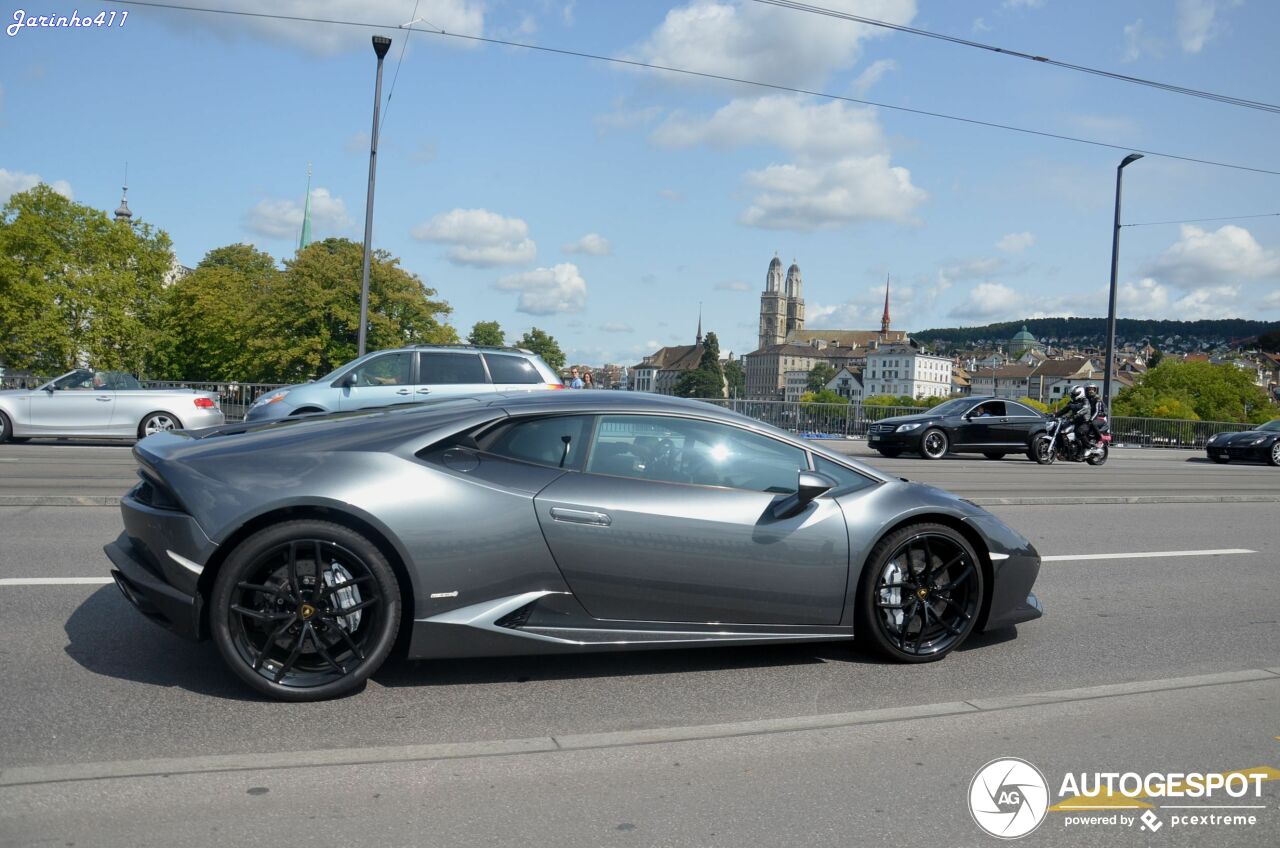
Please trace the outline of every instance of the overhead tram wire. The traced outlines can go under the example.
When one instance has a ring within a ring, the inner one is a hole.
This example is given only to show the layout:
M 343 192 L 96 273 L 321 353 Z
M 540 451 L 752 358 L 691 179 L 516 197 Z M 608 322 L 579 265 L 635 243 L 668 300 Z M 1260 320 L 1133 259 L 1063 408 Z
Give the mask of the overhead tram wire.
M 478 43 L 491 44 L 683 75 L 876 107 L 898 112 L 934 118 L 1119 151 L 1132 152 L 1168 159 L 1280 177 L 1280 170 L 1269 169 L 1223 162 L 1100 141 L 994 122 L 772 83 L 561 48 L 556 48 L 488 37 L 453 33 L 441 30 L 408 28 L 412 31 Z M 312 18 L 301 16 L 199 7 L 142 0 L 104 0 L 116 4 L 287 21 L 330 24 L 375 29 L 400 29 L 395 25 L 336 19 Z
M 406 33 L 397 61 L 385 106 L 382 111 L 379 122 L 380 131 L 385 124 L 403 60 L 410 36 Z M 419 20 L 417 13 L 421 0 L 415 0 L 413 11 L 409 23 L 400 27 L 411 31 L 411 26 Z
M 785 9 L 824 16 L 934 39 L 1048 65 L 1175 93 L 1209 100 L 1225 104 L 1280 114 L 1280 105 L 1215 93 L 1052 59 L 1042 55 L 1028 53 L 959 37 L 862 16 L 791 0 L 753 0 L 758 3 Z
M 1148 226 L 1213 222 L 1262 218 L 1269 217 L 1280 217 L 1280 212 L 1246 215 L 1217 217 L 1209 218 L 1133 223 L 1121 224 L 1122 227 L 1129 227 Z

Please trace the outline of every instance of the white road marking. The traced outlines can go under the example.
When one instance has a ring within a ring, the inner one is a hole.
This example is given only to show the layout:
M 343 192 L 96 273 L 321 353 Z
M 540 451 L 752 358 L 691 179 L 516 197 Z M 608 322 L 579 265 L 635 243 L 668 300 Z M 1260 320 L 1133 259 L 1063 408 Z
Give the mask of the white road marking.
M 1249 554 L 1257 552 L 1249 549 L 1210 549 L 1206 550 L 1191 550 L 1117 553 L 1050 555 L 1041 557 L 1042 561 L 1075 561 L 1121 559 L 1163 558 L 1201 556 L 1215 556 Z
M 49 585 L 99 585 L 113 583 L 112 577 L 98 577 L 57 577 L 35 578 L 0 578 L 0 586 L 26 586 Z

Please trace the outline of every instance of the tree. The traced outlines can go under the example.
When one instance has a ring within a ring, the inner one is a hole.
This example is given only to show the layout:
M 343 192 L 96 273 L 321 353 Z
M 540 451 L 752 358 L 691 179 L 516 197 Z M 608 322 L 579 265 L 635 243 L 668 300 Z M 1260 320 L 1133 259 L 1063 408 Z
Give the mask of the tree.
M 799 402 L 809 404 L 834 404 L 847 405 L 850 401 L 843 397 L 833 390 L 823 388 L 817 391 L 810 391 L 801 395 Z
M 500 347 L 505 345 L 504 335 L 497 321 L 482 321 L 475 323 L 467 339 L 468 343 L 479 346 L 487 346 Z
M 1275 416 L 1275 408 L 1263 389 L 1254 384 L 1249 372 L 1230 364 L 1213 364 L 1206 362 L 1185 362 L 1167 359 L 1140 376 L 1134 386 L 1123 388 L 1115 398 L 1112 411 L 1117 415 L 1142 417 L 1193 418 L 1217 421 L 1261 423 Z
M 1164 357 L 1163 351 L 1155 350 L 1153 352 L 1146 362 L 1147 368 L 1153 368 L 1159 365 Z
M 163 278 L 173 259 L 168 235 L 143 222 L 114 222 L 102 211 L 71 201 L 42 184 L 11 196 L 0 212 L 0 358 L 10 367 L 57 374 L 86 361 L 100 368 L 145 372 L 155 355 Z
M 745 393 L 745 373 L 740 359 L 734 359 L 724 363 L 723 372 L 726 380 L 729 397 L 742 397 Z
M 1050 410 L 1050 406 L 1028 396 L 1024 396 L 1018 399 L 1018 402 L 1022 404 L 1030 407 L 1042 413 L 1048 413 Z
M 286 262 L 285 271 L 272 279 L 259 301 L 246 361 L 257 366 L 242 378 L 248 380 L 292 382 L 313 379 L 356 357 L 358 350 L 359 312 L 362 245 L 346 239 L 331 238 L 311 244 Z M 452 309 L 446 302 L 432 299 L 436 294 L 415 275 L 400 268 L 399 261 L 384 250 L 375 250 L 371 261 L 367 345 L 369 351 L 418 343 L 456 343 L 458 334 L 443 320 Z
M 554 370 L 558 372 L 565 364 L 566 358 L 555 338 L 537 327 L 533 327 L 522 336 L 517 346 L 530 350 L 537 354 Z
M 705 336 L 699 365 L 680 376 L 672 390 L 676 395 L 682 397 L 721 398 L 725 397 L 725 379 L 719 359 L 718 338 L 714 332 L 708 332 Z
M 810 370 L 807 381 L 807 387 L 810 392 L 819 392 L 836 376 L 837 372 L 833 366 L 826 362 L 817 362 Z
M 1280 330 L 1270 331 L 1259 336 L 1257 344 L 1259 349 L 1266 352 L 1275 353 L 1280 352 Z

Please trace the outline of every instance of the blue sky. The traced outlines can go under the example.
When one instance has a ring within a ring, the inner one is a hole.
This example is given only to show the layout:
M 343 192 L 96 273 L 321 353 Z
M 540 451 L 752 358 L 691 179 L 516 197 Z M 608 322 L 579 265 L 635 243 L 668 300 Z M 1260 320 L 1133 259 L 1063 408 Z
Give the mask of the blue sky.
M 727 352 L 754 349 L 758 298 L 774 251 L 803 270 L 809 327 L 876 327 L 886 272 L 894 278 L 894 326 L 916 329 L 1043 315 L 1105 315 L 1116 152 L 739 84 L 712 83 L 508 47 L 481 46 L 420 32 L 411 36 L 382 130 L 374 243 L 396 254 L 456 309 L 451 319 L 463 335 L 476 320 L 498 320 L 513 338 L 534 324 L 558 336 L 572 360 L 633 362 L 660 345 L 692 342 L 699 303 Z M 28 29 L 0 37 L 0 198 L 41 179 L 98 208 L 115 209 L 127 159 L 132 209 L 171 234 L 179 260 L 193 266 L 210 248 L 245 240 L 284 258 L 295 245 L 309 162 L 313 169 L 313 235 L 362 237 L 374 62 L 368 29 L 238 18 L 103 3 L 92 8 L 130 13 L 112 29 Z M 418 15 L 446 30 L 655 62 L 1278 171 L 1280 115 L 1214 103 L 745 0 L 418 0 Z M 1262 0 L 1188 0 L 1114 3 L 1055 0 L 813 0 L 815 4 L 1175 84 L 1274 102 L 1280 5 Z M 1121 314 L 1133 317 L 1280 317 L 1280 216 L 1234 221 L 1125 229 L 1121 264 Z M 1280 212 L 1280 177 L 1148 157 L 1126 171 L 1125 219 L 1138 222 Z M 204 0 L 200 5 L 399 24 L 412 18 L 415 0 L 288 0 L 258 4 Z M 386 96 L 406 32 L 395 30 L 383 88 Z

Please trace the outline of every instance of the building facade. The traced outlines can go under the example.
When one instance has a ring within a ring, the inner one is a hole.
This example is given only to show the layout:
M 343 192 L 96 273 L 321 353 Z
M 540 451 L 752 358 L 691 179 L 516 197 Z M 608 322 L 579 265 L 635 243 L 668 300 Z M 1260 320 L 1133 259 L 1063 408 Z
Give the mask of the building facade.
M 864 391 L 867 396 L 878 395 L 907 396 L 914 398 L 949 397 L 952 392 L 952 360 L 948 357 L 930 354 L 920 350 L 909 344 L 893 344 L 883 346 L 867 354 L 864 376 Z

